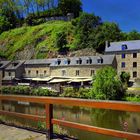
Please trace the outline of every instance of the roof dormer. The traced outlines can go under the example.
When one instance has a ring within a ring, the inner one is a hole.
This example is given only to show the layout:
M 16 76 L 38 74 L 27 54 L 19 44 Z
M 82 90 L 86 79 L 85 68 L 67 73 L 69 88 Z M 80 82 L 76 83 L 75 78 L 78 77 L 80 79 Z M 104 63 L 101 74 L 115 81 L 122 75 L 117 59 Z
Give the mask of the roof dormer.
M 122 46 L 122 51 L 129 49 L 128 48 L 126 44 L 122 44 L 121 48 Z
M 87 64 L 91 64 L 92 62 L 92 61 L 91 57 L 87 57 L 86 62 Z
M 99 56 L 97 59 L 97 63 L 100 64 L 104 63 L 103 62 L 103 58 Z
M 77 58 L 76 60 L 76 64 L 82 64 L 82 59 L 81 58 Z

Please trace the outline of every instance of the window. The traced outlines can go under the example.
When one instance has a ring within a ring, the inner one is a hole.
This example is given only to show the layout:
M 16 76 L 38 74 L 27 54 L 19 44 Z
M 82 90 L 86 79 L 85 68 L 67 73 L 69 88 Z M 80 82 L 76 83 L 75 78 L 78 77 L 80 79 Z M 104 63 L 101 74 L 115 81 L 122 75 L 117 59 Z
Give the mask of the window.
M 9 72 L 8 75 L 11 76 L 11 72 Z
M 99 64 L 103 63 L 103 58 L 102 57 L 98 57 L 97 60 L 98 65 Z
M 133 72 L 133 78 L 136 78 L 137 76 L 137 72 L 135 72 L 137 71 Z
M 44 74 L 45 76 L 47 72 L 45 71 L 47 70 L 44 70 Z
M 133 58 L 137 58 L 137 53 L 133 53 Z
M 87 64 L 91 64 L 92 63 L 92 59 L 90 58 L 91 57 L 87 58 L 87 62 L 86 60 Z
M 66 70 L 62 70 L 62 76 L 66 76 Z
M 125 44 L 123 44 L 122 47 L 122 51 L 126 50 L 127 49 L 127 45 Z
M 76 76 L 79 76 L 80 72 L 79 70 L 76 70 Z
M 121 65 L 122 68 L 125 68 L 125 62 L 122 62 Z
M 36 75 L 38 75 L 38 69 L 36 72 Z
M 91 75 L 92 77 L 95 73 L 95 71 L 93 70 L 91 70 Z
M 133 67 L 137 67 L 137 62 L 133 62 Z
M 77 65 L 78 64 L 82 64 L 82 59 L 80 58 L 76 60 Z
M 31 72 L 29 69 L 28 72 L 29 76 Z
M 68 60 L 64 60 L 64 64 L 67 65 L 71 64 L 70 63 L 70 59 L 66 59 Z
M 122 54 L 122 58 L 125 58 L 125 54 Z

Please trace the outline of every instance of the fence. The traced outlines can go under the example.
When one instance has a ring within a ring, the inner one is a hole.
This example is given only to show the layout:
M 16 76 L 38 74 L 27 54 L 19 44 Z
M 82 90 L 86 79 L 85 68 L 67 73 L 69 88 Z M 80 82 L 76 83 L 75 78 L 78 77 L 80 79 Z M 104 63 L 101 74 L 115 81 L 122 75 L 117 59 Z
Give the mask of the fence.
M 10 95 L 12 96 L 4 95 L 0 95 L 0 100 L 19 101 L 24 102 L 41 103 L 45 104 L 46 113 L 46 117 L 42 117 L 34 115 L 25 114 L 0 110 L 0 115 L 9 115 L 23 118 L 33 120 L 37 120 L 46 121 L 47 131 L 47 138 L 48 140 L 52 139 L 53 133 L 53 124 L 69 127 L 83 130 L 97 133 L 111 136 L 119 138 L 125 138 L 129 140 L 140 140 L 140 134 L 133 133 L 109 129 L 98 127 L 82 124 L 72 122 L 53 118 L 53 106 L 54 104 L 58 104 L 72 106 L 88 107 L 91 108 L 108 109 L 124 111 L 136 112 L 140 112 L 140 103 L 119 102 L 113 101 L 100 101 L 92 100 L 78 99 L 64 98 L 46 97 L 42 97 L 22 96 L 18 96 Z

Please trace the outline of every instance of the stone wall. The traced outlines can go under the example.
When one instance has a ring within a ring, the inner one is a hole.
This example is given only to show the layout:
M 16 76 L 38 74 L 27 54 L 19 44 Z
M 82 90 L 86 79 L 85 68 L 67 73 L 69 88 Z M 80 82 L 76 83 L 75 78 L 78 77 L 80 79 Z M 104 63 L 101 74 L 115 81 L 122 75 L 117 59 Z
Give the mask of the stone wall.
M 125 53 L 125 58 L 122 58 L 122 53 L 116 54 L 117 64 L 117 69 L 118 75 L 122 74 L 120 73 L 124 71 L 126 72 L 129 72 L 131 77 L 129 78 L 132 80 L 139 78 L 140 78 L 140 55 L 139 51 L 137 54 L 137 58 L 133 58 L 133 52 L 129 53 Z M 133 62 L 137 62 L 137 67 L 133 67 Z M 137 77 L 133 77 L 133 72 L 137 72 Z M 123 69 L 122 66 L 122 62 L 125 62 L 125 66 Z
M 97 65 L 82 66 L 78 65 L 80 66 L 75 66 L 61 67 L 51 67 L 51 76 L 57 76 L 72 77 L 90 77 L 94 74 L 95 74 L 97 70 L 105 66 L 106 66 L 108 65 L 104 65 L 96 66 Z M 76 71 L 79 71 L 79 75 L 76 75 Z M 62 71 L 66 71 L 65 75 L 64 76 Z
M 24 77 L 32 77 L 30 78 L 37 77 L 41 77 L 39 78 L 44 77 L 50 76 L 50 68 L 46 66 L 47 67 L 26 67 L 25 69 L 25 73 Z M 38 70 L 38 75 L 37 73 Z M 29 71 L 30 71 L 30 72 L 29 73 Z

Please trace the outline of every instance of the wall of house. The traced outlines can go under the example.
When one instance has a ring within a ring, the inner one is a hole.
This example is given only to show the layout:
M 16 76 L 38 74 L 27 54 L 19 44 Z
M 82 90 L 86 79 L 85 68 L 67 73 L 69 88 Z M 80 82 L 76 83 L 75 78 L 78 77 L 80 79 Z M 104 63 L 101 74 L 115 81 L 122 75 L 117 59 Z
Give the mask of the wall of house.
M 120 73 L 124 71 L 126 72 L 129 72 L 131 77 L 129 78 L 132 80 L 139 78 L 140 78 L 140 54 L 138 51 L 137 54 L 137 58 L 133 58 L 133 52 L 129 53 L 125 53 L 125 58 L 122 58 L 122 53 L 120 53 L 116 54 L 117 64 L 117 69 L 118 75 L 122 74 Z M 133 67 L 133 62 L 136 62 L 137 63 L 137 67 Z M 133 76 L 133 72 L 137 72 L 137 77 L 135 77 Z M 125 64 L 125 67 L 122 67 L 122 62 L 126 63 Z
M 15 70 L 15 76 L 16 78 L 20 78 L 24 76 L 23 75 L 25 72 L 24 65 L 23 64 Z
M 5 77 L 15 77 L 15 71 L 5 71 L 5 73 L 4 71 Z
M 93 65 L 82 66 L 78 65 L 80 66 L 69 66 L 65 67 L 63 66 L 51 67 L 51 76 L 57 76 L 72 77 L 90 77 L 96 73 L 97 69 L 99 69 L 105 66 L 108 66 L 106 65 L 97 65 L 99 66 L 95 65 L 97 66 Z M 76 75 L 76 71 L 79 71 L 79 75 Z M 65 71 L 65 75 L 64 73 L 63 71 Z M 90 72 L 93 71 L 92 73 Z
M 2 85 L 2 82 L 3 74 L 2 70 L 0 70 L 0 85 Z
M 25 67 L 25 73 L 24 77 L 45 77 L 50 76 L 50 68 L 48 67 Z M 38 70 L 38 75 L 37 73 Z

